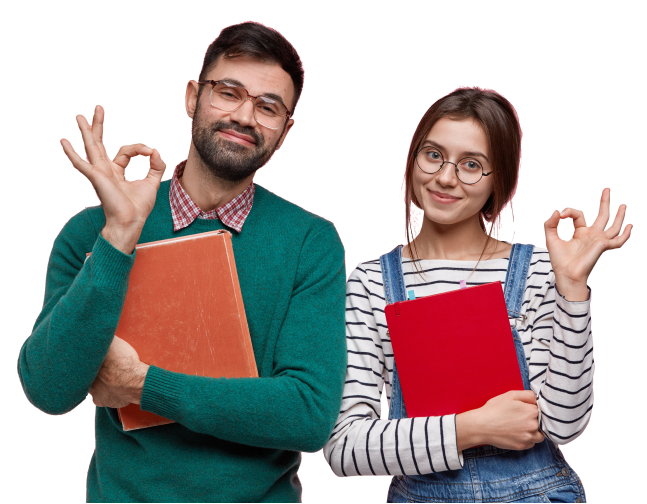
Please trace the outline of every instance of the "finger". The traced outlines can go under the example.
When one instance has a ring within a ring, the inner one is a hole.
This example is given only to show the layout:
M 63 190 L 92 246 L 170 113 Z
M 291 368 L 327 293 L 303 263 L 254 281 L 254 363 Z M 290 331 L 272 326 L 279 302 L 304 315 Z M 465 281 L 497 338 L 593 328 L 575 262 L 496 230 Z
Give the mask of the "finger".
M 574 228 L 586 227 L 586 222 L 582 211 L 570 208 L 567 208 L 561 212 L 560 217 L 562 219 L 570 218 L 574 220 L 573 221 Z
M 630 237 L 633 226 L 632 224 L 628 224 L 621 235 L 613 239 L 609 240 L 609 244 L 608 249 L 614 249 L 619 248 L 624 245 L 624 244 Z
M 598 216 L 592 226 L 602 231 L 604 230 L 608 222 L 610 214 L 609 212 L 610 198 L 610 188 L 605 188 L 602 193 L 599 212 Z
M 544 434 L 540 431 L 539 430 L 534 434 L 533 439 L 533 441 L 535 444 L 543 442 L 545 438 Z
M 620 205 L 617 213 L 613 223 L 611 227 L 605 231 L 605 236 L 610 239 L 617 237 L 620 233 L 626 212 L 626 205 Z
M 92 166 L 86 161 L 81 158 L 75 151 L 69 141 L 62 138 L 60 142 L 67 157 L 72 162 L 73 166 L 85 176 L 89 178 L 90 173 L 92 170 Z
M 102 156 L 102 151 L 98 147 L 94 138 L 91 127 L 83 115 L 78 115 L 76 118 L 79 129 L 82 135 L 85 150 L 88 160 L 91 164 L 95 164 Z
M 134 144 L 132 145 L 122 146 L 112 162 L 124 169 L 129 165 L 130 159 L 139 155 L 148 156 L 152 154 L 153 150 L 145 145 L 143 144 Z
M 512 391 L 511 396 L 512 400 L 517 400 L 529 404 L 537 404 L 535 393 L 529 390 L 525 390 L 523 391 Z
M 92 134 L 98 144 L 100 144 L 103 149 L 106 147 L 103 144 L 103 122 L 106 117 L 106 111 L 102 106 L 98 104 L 94 108 L 94 114 L 92 117 Z

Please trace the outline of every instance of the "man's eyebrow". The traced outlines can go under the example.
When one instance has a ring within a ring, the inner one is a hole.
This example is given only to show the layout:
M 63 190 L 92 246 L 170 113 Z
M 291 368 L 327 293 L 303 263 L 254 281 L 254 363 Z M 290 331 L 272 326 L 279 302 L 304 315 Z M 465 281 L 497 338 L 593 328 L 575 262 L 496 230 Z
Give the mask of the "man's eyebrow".
M 285 104 L 281 96 L 271 92 L 267 92 L 260 95 L 270 98 L 279 102 L 283 105 L 289 110 Z M 234 85 L 238 87 L 244 88 L 246 89 L 244 84 L 239 81 L 235 79 L 227 78 L 223 78 L 219 80 L 221 80 Z
M 477 151 L 465 151 L 461 154 L 464 156 L 475 157 L 481 157 L 485 159 L 485 160 L 489 162 L 488 157 L 482 153 Z M 437 148 L 442 151 L 446 150 L 444 147 L 436 142 L 429 140 L 425 140 L 422 145 L 422 147 L 428 145 Z

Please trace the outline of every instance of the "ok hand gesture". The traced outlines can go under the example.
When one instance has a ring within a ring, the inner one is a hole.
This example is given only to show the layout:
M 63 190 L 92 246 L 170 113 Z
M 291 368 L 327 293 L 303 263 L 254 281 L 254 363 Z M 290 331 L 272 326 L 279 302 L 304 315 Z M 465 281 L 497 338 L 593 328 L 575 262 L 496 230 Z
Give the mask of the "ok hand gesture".
M 620 205 L 612 226 L 605 230 L 609 219 L 610 189 L 603 189 L 598 216 L 592 226 L 587 228 L 583 212 L 568 208 L 560 213 L 556 211 L 545 223 L 546 242 L 556 280 L 557 289 L 568 301 L 582 301 L 588 299 L 587 279 L 597 261 L 605 250 L 620 248 L 629 238 L 631 233 L 632 225 L 628 224 L 620 235 L 626 211 L 626 205 Z M 568 241 L 561 240 L 558 235 L 557 230 L 560 219 L 573 218 L 574 233 L 572 238 Z
M 61 143 L 65 153 L 75 167 L 91 182 L 102 204 L 106 219 L 106 223 L 101 235 L 116 248 L 127 254 L 131 254 L 138 240 L 145 222 L 153 208 L 162 176 L 166 167 L 158 152 L 142 144 L 138 144 L 122 147 L 112 162 L 108 156 L 102 143 L 104 112 L 102 106 L 96 106 L 91 127 L 84 116 L 80 115 L 76 118 L 83 140 L 88 162 L 84 160 L 76 153 L 68 140 L 62 138 Z M 131 158 L 138 155 L 150 156 L 150 169 L 144 180 L 130 181 L 125 180 L 125 170 Z

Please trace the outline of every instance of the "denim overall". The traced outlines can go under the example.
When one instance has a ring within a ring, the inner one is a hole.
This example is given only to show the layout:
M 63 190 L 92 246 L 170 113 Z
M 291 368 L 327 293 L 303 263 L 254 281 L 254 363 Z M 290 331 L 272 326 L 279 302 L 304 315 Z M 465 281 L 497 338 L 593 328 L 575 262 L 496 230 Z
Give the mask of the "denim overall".
M 558 447 L 551 440 L 546 439 L 529 449 L 520 451 L 501 449 L 490 445 L 472 448 L 463 451 L 464 469 L 443 471 L 435 473 L 393 477 L 388 495 L 387 502 L 585 502 L 585 494 L 579 478 L 566 462 Z M 514 244 L 512 248 L 506 275 L 504 294 L 509 318 L 523 318 L 520 312 L 531 258 L 534 246 Z M 405 283 L 402 271 L 401 245 L 380 258 L 387 304 L 406 300 Z M 394 361 L 392 391 L 390 400 L 389 419 L 408 418 Z M 512 334 L 525 389 L 530 391 L 528 367 L 522 343 L 516 329 L 512 327 Z

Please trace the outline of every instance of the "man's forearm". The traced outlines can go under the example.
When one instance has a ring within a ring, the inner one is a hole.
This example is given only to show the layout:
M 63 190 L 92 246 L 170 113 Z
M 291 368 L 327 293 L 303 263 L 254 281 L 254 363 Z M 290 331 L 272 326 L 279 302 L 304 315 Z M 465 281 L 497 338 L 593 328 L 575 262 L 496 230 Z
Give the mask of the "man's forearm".
M 134 259 L 116 250 L 102 238 L 98 238 L 92 254 L 75 277 L 71 278 L 69 288 L 60 288 L 53 299 L 49 299 L 31 335 L 21 349 L 18 368 L 22 384 L 28 399 L 40 409 L 52 414 L 60 414 L 71 410 L 84 399 L 102 363 L 114 336 L 127 290 L 128 275 Z M 55 247 L 50 268 L 55 269 L 57 251 Z M 56 272 L 48 270 L 48 283 Z

